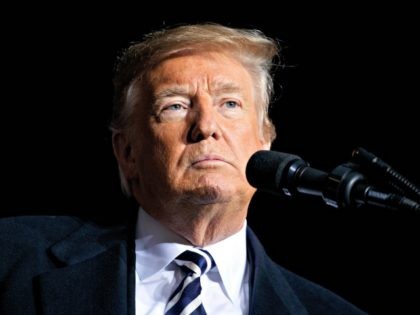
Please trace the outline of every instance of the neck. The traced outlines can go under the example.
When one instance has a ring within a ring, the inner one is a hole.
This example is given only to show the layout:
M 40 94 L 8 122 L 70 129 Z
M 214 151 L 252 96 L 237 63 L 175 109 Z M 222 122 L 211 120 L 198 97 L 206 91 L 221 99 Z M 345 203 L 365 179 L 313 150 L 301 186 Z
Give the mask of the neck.
M 218 203 L 201 205 L 196 205 L 183 202 L 176 204 L 167 204 L 162 208 L 151 208 L 146 205 L 142 205 L 145 210 L 153 217 L 174 232 L 189 241 L 192 245 L 201 247 L 215 243 L 224 239 L 238 232 L 242 227 L 246 218 L 249 201 L 245 204 L 241 203 L 236 200 L 235 202 Z

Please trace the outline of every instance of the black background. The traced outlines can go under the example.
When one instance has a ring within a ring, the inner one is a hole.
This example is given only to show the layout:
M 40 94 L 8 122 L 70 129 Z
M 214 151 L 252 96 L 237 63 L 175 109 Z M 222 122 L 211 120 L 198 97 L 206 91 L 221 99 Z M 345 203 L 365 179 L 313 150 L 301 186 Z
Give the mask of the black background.
M 130 206 L 120 194 L 117 170 L 112 154 L 108 126 L 112 103 L 112 74 L 115 57 L 130 42 L 141 38 L 142 34 L 168 25 L 212 21 L 237 27 L 256 28 L 282 41 L 286 68 L 277 74 L 276 88 L 279 96 L 271 111 L 279 134 L 272 149 L 300 155 L 314 167 L 327 171 L 349 160 L 353 149 L 362 146 L 374 153 L 418 185 L 420 180 L 418 144 L 419 128 L 417 111 L 419 78 L 418 21 L 415 8 L 393 4 L 377 6 L 355 5 L 288 5 L 240 7 L 227 12 L 223 6 L 216 7 L 214 3 L 196 3 L 193 7 L 164 9 L 163 3 L 160 8 L 117 7 L 88 9 L 84 7 L 24 7 L 4 10 L 3 15 L 9 17 L 9 22 L 2 22 L 2 191 L 2 214 L 103 214 L 118 213 Z M 272 257 L 282 265 L 336 292 L 370 313 L 402 313 L 420 311 L 418 303 L 420 277 L 418 252 L 420 240 L 420 215 L 369 208 L 339 210 L 327 207 L 315 197 L 293 200 L 256 193 L 248 220 Z

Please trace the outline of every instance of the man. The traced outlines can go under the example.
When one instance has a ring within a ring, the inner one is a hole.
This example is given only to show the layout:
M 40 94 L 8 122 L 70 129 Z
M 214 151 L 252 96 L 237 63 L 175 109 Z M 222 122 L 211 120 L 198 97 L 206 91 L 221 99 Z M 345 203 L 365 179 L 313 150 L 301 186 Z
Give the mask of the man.
M 111 128 L 114 152 L 118 162 L 123 190 L 139 203 L 138 216 L 123 227 L 104 227 L 72 217 L 27 217 L 3 220 L 1 227 L 4 235 L 14 235 L 13 241 L 2 241 L 3 258 L 0 263 L 1 296 L 0 313 L 85 314 L 295 314 L 362 314 L 360 310 L 332 293 L 282 268 L 269 259 L 253 233 L 246 225 L 247 210 L 255 190 L 246 181 L 245 168 L 249 157 L 258 150 L 269 149 L 276 132 L 267 115 L 272 88 L 271 67 L 278 50 L 276 43 L 257 31 L 235 29 L 212 24 L 179 27 L 149 34 L 142 42 L 132 45 L 119 59 L 115 79 L 115 109 Z

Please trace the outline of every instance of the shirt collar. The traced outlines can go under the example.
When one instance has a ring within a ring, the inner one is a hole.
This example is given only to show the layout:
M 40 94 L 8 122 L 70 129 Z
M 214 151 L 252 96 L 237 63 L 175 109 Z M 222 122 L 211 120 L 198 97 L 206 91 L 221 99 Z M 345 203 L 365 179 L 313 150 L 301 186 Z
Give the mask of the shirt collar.
M 232 302 L 237 301 L 240 294 L 247 266 L 246 245 L 246 221 L 245 221 L 240 231 L 219 242 L 210 245 L 204 248 L 211 254 L 215 262 L 228 296 Z
M 178 235 L 171 231 L 153 218 L 140 207 L 136 228 L 136 267 L 140 280 L 142 281 L 153 275 L 168 265 L 182 252 L 187 249 L 189 242 Z M 138 263 L 144 261 L 148 263 Z
M 140 281 L 144 281 L 164 268 L 168 265 L 182 252 L 193 247 L 187 240 L 171 231 L 140 208 L 138 218 L 136 229 L 136 268 Z M 219 242 L 210 245 L 203 248 L 211 254 L 215 262 L 224 287 L 228 296 L 232 302 L 236 300 L 240 293 L 241 288 L 247 265 L 246 252 L 246 220 L 240 231 Z M 148 264 L 139 263 L 146 260 Z

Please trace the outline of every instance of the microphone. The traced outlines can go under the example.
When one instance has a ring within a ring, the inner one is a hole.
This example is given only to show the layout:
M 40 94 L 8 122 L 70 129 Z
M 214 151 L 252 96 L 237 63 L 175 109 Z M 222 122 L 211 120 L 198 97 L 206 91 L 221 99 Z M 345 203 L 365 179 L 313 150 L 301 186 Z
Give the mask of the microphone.
M 249 183 L 254 187 L 263 191 L 276 194 L 289 196 L 312 195 L 321 197 L 327 205 L 338 208 L 342 208 L 365 204 L 395 209 L 403 208 L 420 211 L 420 205 L 408 198 L 392 193 L 382 192 L 367 184 L 365 176 L 354 169 L 351 164 L 343 164 L 338 166 L 329 173 L 310 167 L 308 163 L 298 156 L 287 153 L 265 150 L 261 150 L 252 155 L 246 167 L 246 176 Z
M 322 171 L 309 167 L 308 163 L 298 156 L 292 154 L 280 152 L 261 150 L 252 155 L 246 167 L 246 175 L 249 183 L 254 187 L 270 193 L 279 194 L 283 194 L 289 196 L 294 196 L 298 193 L 311 195 L 322 196 L 323 186 L 327 180 L 328 174 Z

